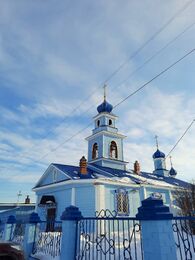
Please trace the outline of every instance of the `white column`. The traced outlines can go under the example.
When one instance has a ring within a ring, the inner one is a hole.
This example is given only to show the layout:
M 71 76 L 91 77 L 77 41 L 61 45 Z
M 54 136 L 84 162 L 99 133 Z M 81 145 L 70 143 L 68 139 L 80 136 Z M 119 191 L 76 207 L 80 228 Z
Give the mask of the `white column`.
M 105 186 L 100 184 L 97 184 L 95 187 L 95 197 L 96 195 L 95 201 L 96 211 L 100 212 L 102 209 L 106 209 L 105 196 Z
M 76 200 L 76 196 L 75 198 L 76 194 L 74 186 L 71 190 L 71 205 L 75 206 L 76 201 L 74 200 Z
M 146 189 L 143 185 L 141 188 L 140 186 L 140 199 L 141 201 L 147 198 L 147 194 Z

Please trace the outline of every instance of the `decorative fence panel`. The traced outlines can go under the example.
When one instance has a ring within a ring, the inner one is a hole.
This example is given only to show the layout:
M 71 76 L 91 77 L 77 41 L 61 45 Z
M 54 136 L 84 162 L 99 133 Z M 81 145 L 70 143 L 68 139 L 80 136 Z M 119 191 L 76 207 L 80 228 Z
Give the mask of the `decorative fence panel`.
M 32 253 L 34 255 L 43 255 L 54 258 L 60 256 L 61 248 L 62 227 L 62 222 L 42 222 L 36 224 L 35 240 Z
M 10 241 L 15 242 L 13 243 L 20 244 L 22 247 L 24 240 L 25 228 L 26 224 L 24 223 L 15 223 L 17 224 L 12 224 L 12 228 L 10 236 Z
M 173 228 L 174 235 L 175 239 L 177 254 L 177 259 L 180 260 L 195 260 L 195 217 L 175 217 L 172 224 Z
M 116 260 L 142 260 L 143 258 L 142 254 L 141 239 L 141 234 L 140 225 L 139 221 L 134 218 L 110 217 L 103 216 L 105 217 L 91 218 L 85 218 L 79 221 L 77 225 L 77 235 L 76 258 L 77 260 L 86 259 L 91 260 L 89 259 L 103 260 L 101 259 Z
M 5 224 L 0 221 L 0 240 L 3 240 L 4 232 L 4 226 Z

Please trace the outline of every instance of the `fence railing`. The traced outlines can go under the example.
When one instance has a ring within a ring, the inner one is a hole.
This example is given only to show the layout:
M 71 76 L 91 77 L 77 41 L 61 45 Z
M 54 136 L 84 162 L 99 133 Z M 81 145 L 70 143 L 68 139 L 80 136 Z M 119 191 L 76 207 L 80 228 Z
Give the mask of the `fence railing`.
M 77 260 L 86 259 L 97 259 L 95 260 L 101 259 L 118 260 L 122 259 L 141 260 L 143 259 L 142 253 L 141 240 L 141 227 L 139 222 L 136 218 L 108 217 L 104 213 L 103 217 L 89 218 L 84 218 L 77 222 L 77 235 L 76 258 Z
M 61 248 L 62 227 L 62 222 L 53 221 L 51 222 L 41 222 L 36 224 L 35 239 L 32 252 L 33 255 L 39 255 L 41 254 L 46 255 L 52 257 L 60 256 Z
M 166 255 L 169 249 L 169 259 L 180 260 L 195 260 L 195 217 L 171 217 L 166 219 L 167 210 L 163 218 L 159 218 L 159 211 L 154 217 L 148 216 L 152 211 L 147 209 L 146 218 L 138 214 L 136 218 L 116 216 L 114 213 L 107 210 L 103 211 L 95 217 L 82 217 L 78 208 L 71 206 L 65 210 L 65 213 L 62 217 L 62 222 L 55 221 L 47 222 L 40 221 L 38 217 L 31 218 L 29 223 L 8 222 L 4 224 L 0 223 L 0 239 L 3 237 L 16 243 L 22 245 L 27 255 L 31 255 L 39 259 L 44 256 L 44 259 L 51 259 L 90 260 L 94 259 L 99 260 L 153 260 L 158 260 L 160 255 L 162 259 L 166 259 Z M 162 207 L 153 207 L 159 209 L 161 214 Z
M 195 217 L 174 217 L 172 224 L 174 235 L 177 253 L 177 259 L 180 260 L 195 260 Z
M 16 243 L 16 244 L 20 244 L 22 246 L 24 241 L 25 229 L 26 224 L 24 223 L 15 223 L 17 224 L 12 224 L 11 232 L 10 234 L 10 238 L 9 240 Z
M 5 224 L 1 222 L 0 223 L 0 240 L 3 240 L 4 234 L 4 226 Z

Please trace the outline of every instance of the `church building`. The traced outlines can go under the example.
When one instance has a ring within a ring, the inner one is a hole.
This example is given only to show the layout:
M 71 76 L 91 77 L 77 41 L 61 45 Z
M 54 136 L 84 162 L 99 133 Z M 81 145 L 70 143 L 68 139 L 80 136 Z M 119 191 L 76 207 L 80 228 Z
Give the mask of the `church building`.
M 116 126 L 117 116 L 112 113 L 113 106 L 107 102 L 105 95 L 103 102 L 97 108 L 98 113 L 94 118 L 94 128 L 91 135 L 86 138 L 88 145 L 88 160 L 83 156 L 77 166 L 52 163 L 45 172 L 33 189 L 37 194 L 36 210 L 42 220 L 59 220 L 65 208 L 71 205 L 77 206 L 84 216 L 95 216 L 95 212 L 99 212 L 103 209 L 108 209 L 111 211 L 115 211 L 118 216 L 135 216 L 142 200 L 150 196 L 162 197 L 165 204 L 169 205 L 172 210 L 174 207 L 174 193 L 175 189 L 188 187 L 189 183 L 183 181 L 175 178 L 177 173 L 172 166 L 170 170 L 166 169 L 165 158 L 165 154 L 158 149 L 158 145 L 156 151 L 153 155 L 154 167 L 154 171 L 149 173 L 140 170 L 140 166 L 137 160 L 132 170 L 127 169 L 128 162 L 124 161 L 123 148 L 123 143 L 125 136 L 119 132 Z

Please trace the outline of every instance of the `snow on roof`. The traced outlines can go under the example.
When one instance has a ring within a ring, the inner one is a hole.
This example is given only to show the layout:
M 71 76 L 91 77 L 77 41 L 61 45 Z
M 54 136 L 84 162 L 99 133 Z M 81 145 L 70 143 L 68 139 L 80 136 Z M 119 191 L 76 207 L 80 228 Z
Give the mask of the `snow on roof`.
M 105 167 L 93 164 L 88 164 L 87 170 L 87 174 L 84 174 L 86 175 L 80 173 L 80 168 L 77 166 L 66 165 L 53 163 L 52 165 L 53 165 L 61 171 L 63 172 L 69 177 L 68 180 L 89 179 L 101 179 L 114 181 L 126 183 L 131 183 L 140 185 L 141 184 L 152 185 L 157 186 L 168 187 L 172 188 L 177 187 L 186 188 L 190 184 L 186 182 L 175 178 L 171 177 L 160 176 L 152 173 L 142 172 L 141 171 L 140 175 L 136 174 L 131 170 L 127 170 L 127 171 Z M 68 179 L 64 179 L 64 181 L 66 180 Z

